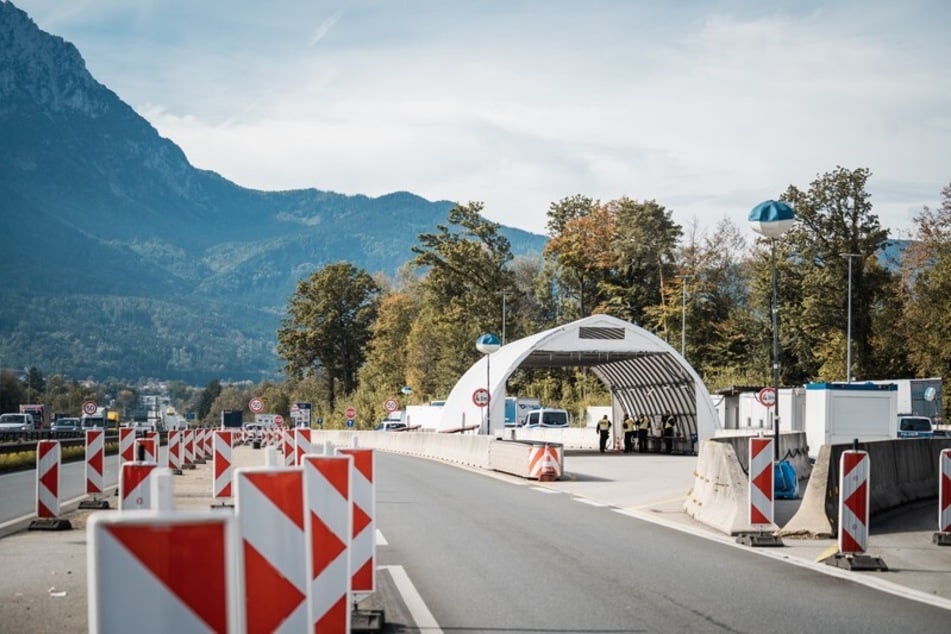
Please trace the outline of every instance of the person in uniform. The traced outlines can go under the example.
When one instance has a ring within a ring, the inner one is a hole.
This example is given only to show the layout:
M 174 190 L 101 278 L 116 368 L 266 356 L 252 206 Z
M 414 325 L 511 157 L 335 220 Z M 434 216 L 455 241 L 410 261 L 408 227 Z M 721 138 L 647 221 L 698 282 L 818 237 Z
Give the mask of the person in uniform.
M 609 437 L 611 425 L 611 423 L 606 414 L 597 422 L 597 431 L 599 435 L 599 448 L 601 453 L 605 452 Z
M 624 453 L 632 453 L 634 450 L 634 439 L 636 432 L 636 424 L 629 414 L 625 412 L 622 424 L 624 443 Z
M 666 454 L 672 454 L 672 449 L 673 441 L 676 425 L 676 420 L 672 413 L 668 411 L 662 420 L 662 425 L 665 450 Z
M 643 413 L 638 417 L 637 426 L 638 451 L 644 453 L 648 452 L 648 435 L 650 428 L 650 422 L 649 417 Z

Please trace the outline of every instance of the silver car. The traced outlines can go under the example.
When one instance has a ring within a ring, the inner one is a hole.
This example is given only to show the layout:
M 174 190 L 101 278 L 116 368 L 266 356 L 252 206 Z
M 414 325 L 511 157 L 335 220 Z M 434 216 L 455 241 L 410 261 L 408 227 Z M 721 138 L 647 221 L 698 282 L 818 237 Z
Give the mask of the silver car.
M 0 431 L 34 431 L 35 427 L 32 415 L 28 413 L 5 413 L 0 416 Z

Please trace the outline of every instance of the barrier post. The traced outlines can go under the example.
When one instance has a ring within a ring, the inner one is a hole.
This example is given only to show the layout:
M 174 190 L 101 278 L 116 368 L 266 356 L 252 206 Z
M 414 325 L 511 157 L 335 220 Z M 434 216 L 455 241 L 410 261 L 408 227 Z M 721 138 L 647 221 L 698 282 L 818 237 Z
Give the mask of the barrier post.
M 156 440 L 149 438 L 139 438 L 135 440 L 135 452 L 137 461 L 143 461 L 157 464 L 157 457 L 158 453 Z
M 172 430 L 168 432 L 167 463 L 168 468 L 173 475 L 182 475 L 182 432 L 179 430 Z
M 159 466 L 153 462 L 129 462 L 120 465 L 119 474 L 119 494 L 120 498 L 119 511 L 153 509 L 151 477 Z
M 157 512 L 153 513 L 96 514 L 87 527 L 89 578 L 88 597 L 89 631 L 94 633 L 133 631 L 137 634 L 156 634 L 172 632 L 244 632 L 237 606 L 235 564 L 234 517 L 229 514 L 214 512 Z
M 770 531 L 779 530 L 774 521 L 775 466 L 774 461 L 773 438 L 761 437 L 749 437 L 748 442 L 748 522 L 755 532 L 748 532 L 738 535 L 736 542 L 753 547 L 775 547 L 784 546 L 782 539 Z
M 282 435 L 283 437 L 282 449 L 283 453 L 283 462 L 285 466 L 294 466 L 296 461 L 295 438 L 295 430 L 290 428 L 285 428 Z
M 108 501 L 99 497 L 104 491 L 104 477 L 103 473 L 104 465 L 105 431 L 101 429 L 91 429 L 85 431 L 85 493 L 92 496 L 92 499 L 82 500 L 79 505 L 79 509 L 89 509 L 98 510 L 111 508 Z
M 213 499 L 222 501 L 218 504 L 213 504 L 212 507 L 234 506 L 224 500 L 232 497 L 232 449 L 233 445 L 231 431 L 213 430 L 213 453 L 212 462 L 213 484 Z
M 823 560 L 826 564 L 851 570 L 873 570 L 888 571 L 887 565 L 879 558 L 867 556 L 869 526 L 870 472 L 870 461 L 868 453 L 857 449 L 843 451 L 840 461 L 839 481 L 838 552 Z
M 68 520 L 58 517 L 60 512 L 60 502 L 59 498 L 60 488 L 61 447 L 59 441 L 53 440 L 40 440 L 37 444 L 36 452 L 37 462 L 36 472 L 37 476 L 36 511 L 37 519 L 30 521 L 29 530 L 67 530 L 73 528 Z
M 945 449 L 940 452 L 939 459 L 939 469 L 938 524 L 939 530 L 933 536 L 933 542 L 940 546 L 951 546 L 951 449 Z
M 304 455 L 302 461 L 304 476 L 305 520 L 305 560 L 307 568 L 308 589 L 307 593 L 308 631 L 319 633 L 328 632 L 349 632 L 351 628 L 351 537 L 353 533 L 352 488 L 353 458 L 347 455 L 329 456 Z
M 373 449 L 359 448 L 355 449 L 338 449 L 337 454 L 353 456 L 352 477 L 353 526 L 351 550 L 351 589 L 354 594 L 368 594 L 375 591 L 375 557 L 376 553 L 375 526 L 375 453 Z
M 135 433 L 135 429 L 131 427 L 121 427 L 119 430 L 119 463 L 135 461 L 134 449 Z
M 240 468 L 235 471 L 235 508 L 239 537 L 238 562 L 239 594 L 248 634 L 279 632 L 304 632 L 308 630 L 307 597 L 308 580 L 307 576 L 303 472 L 302 468 Z
M 205 429 L 203 428 L 198 428 L 193 431 L 193 464 L 206 464 L 206 459 L 204 439 Z
M 182 449 L 183 469 L 195 469 L 194 444 L 194 429 L 187 429 L 182 432 Z
M 308 428 L 299 428 L 295 430 L 295 460 L 294 465 L 298 467 L 301 463 L 302 457 L 306 454 L 312 453 L 311 430 Z

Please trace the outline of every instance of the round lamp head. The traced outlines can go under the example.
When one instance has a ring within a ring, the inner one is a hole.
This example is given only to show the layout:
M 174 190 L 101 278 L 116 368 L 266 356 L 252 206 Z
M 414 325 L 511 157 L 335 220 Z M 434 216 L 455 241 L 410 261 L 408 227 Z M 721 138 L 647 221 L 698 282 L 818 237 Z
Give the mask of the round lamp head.
M 478 338 L 476 342 L 476 347 L 478 351 L 484 354 L 489 354 L 495 352 L 501 347 L 501 343 L 499 339 L 495 334 L 489 333 L 485 333 Z
M 768 238 L 776 238 L 782 235 L 792 227 L 795 217 L 793 209 L 788 205 L 780 201 L 767 200 L 755 206 L 750 213 L 748 217 L 754 231 Z

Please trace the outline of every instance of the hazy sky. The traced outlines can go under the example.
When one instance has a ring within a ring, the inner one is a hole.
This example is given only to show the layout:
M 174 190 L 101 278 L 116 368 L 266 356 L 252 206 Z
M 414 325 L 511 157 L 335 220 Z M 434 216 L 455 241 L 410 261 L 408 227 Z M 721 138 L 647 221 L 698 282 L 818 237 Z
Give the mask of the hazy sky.
M 746 229 L 748 211 L 761 200 L 779 197 L 790 183 L 805 189 L 816 176 L 840 166 L 871 169 L 870 191 L 876 214 L 895 234 L 911 230 L 911 219 L 924 205 L 937 206 L 941 189 L 951 180 L 951 4 L 945 0 L 769 1 L 564 1 L 358 0 L 344 3 L 314 0 L 15 0 L 43 29 L 75 43 L 95 76 L 184 150 L 190 161 L 245 186 L 269 190 L 307 187 L 374 196 L 405 189 L 432 200 L 483 201 L 487 218 L 543 234 L 549 203 L 579 193 L 604 201 L 617 198 L 654 199 L 674 211 L 675 221 L 709 227 L 725 216 Z

